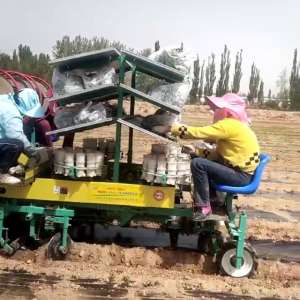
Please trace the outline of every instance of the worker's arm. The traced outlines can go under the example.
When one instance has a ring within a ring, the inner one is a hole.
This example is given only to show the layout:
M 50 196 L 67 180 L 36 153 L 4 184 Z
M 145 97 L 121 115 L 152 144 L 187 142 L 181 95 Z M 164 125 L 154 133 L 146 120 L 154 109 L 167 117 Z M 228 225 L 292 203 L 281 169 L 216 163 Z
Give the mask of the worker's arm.
M 181 138 L 195 138 L 209 140 L 215 140 L 215 141 L 227 138 L 227 136 L 228 138 L 230 133 L 227 126 L 226 119 L 224 119 L 209 126 L 199 127 L 185 126 L 187 125 L 177 124 L 173 125 L 171 129 L 171 133 L 175 136 L 179 136 Z
M 25 149 L 31 146 L 31 145 L 24 133 L 23 128 L 23 121 L 21 116 L 16 115 L 12 116 L 11 115 L 6 118 L 4 127 L 5 129 L 5 133 L 7 138 L 17 139 L 23 142 L 24 146 Z

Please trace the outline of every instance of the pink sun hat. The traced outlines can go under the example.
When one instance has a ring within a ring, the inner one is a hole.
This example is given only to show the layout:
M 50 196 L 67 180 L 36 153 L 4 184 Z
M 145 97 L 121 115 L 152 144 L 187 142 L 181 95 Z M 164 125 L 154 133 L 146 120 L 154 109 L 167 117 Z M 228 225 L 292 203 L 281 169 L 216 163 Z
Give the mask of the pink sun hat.
M 208 101 L 208 103 L 212 110 L 214 111 L 218 108 L 226 108 L 234 112 L 234 114 L 241 122 L 249 124 L 251 123 L 251 121 L 248 117 L 246 111 L 246 104 L 243 98 L 233 93 L 228 93 L 221 97 L 212 96 L 206 97 Z

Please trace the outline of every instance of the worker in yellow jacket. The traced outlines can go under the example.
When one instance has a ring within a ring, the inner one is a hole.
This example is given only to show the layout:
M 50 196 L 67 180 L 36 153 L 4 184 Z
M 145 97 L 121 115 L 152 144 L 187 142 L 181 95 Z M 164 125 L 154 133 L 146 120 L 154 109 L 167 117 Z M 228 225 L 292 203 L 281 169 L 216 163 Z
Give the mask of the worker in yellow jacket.
M 171 129 L 171 133 L 175 136 L 186 139 L 202 139 L 202 140 L 215 143 L 216 147 L 215 150 L 201 149 L 194 149 L 196 156 L 191 163 L 191 170 L 193 178 L 195 191 L 194 195 L 195 219 L 200 220 L 204 219 L 212 213 L 210 202 L 210 182 L 232 186 L 244 186 L 249 184 L 251 180 L 255 170 L 259 163 L 260 150 L 256 136 L 249 126 L 245 110 L 240 108 L 245 105 L 244 100 L 235 94 L 227 94 L 222 97 L 210 97 L 207 99 L 210 107 L 214 113 L 214 121 L 212 125 L 201 127 L 194 127 L 181 124 L 174 124 Z

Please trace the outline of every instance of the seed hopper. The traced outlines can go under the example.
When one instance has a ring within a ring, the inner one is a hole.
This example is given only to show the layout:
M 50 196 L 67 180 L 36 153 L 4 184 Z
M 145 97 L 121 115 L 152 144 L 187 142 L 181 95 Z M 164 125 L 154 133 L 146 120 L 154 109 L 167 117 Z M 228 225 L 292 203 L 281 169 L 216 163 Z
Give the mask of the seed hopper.
M 118 78 L 116 82 L 85 89 L 71 93 L 57 96 L 49 101 L 57 101 L 62 107 L 72 103 L 79 103 L 88 100 L 94 103 L 117 99 L 117 110 L 116 115 L 85 123 L 68 126 L 47 133 L 51 135 L 63 136 L 105 126 L 115 125 L 113 153 L 110 157 L 98 155 L 102 170 L 98 174 L 93 166 L 89 171 L 89 162 L 75 165 L 61 164 L 45 159 L 43 163 L 34 164 L 26 155 L 22 154 L 18 162 L 25 167 L 25 172 L 22 176 L 23 184 L 19 186 L 0 185 L 0 247 L 2 252 L 12 254 L 21 246 L 21 236 L 37 243 L 48 237 L 47 257 L 54 259 L 63 259 L 68 253 L 71 242 L 69 232 L 81 224 L 116 224 L 120 226 L 129 226 L 134 221 L 153 221 L 160 224 L 162 230 L 169 232 L 171 248 L 176 248 L 179 234 L 198 234 L 198 249 L 214 256 L 221 272 L 234 277 L 241 277 L 250 275 L 256 269 L 255 254 L 252 248 L 245 242 L 247 217 L 245 212 L 236 211 L 232 203 L 237 193 L 246 191 L 233 191 L 225 187 L 216 187 L 227 193 L 225 201 L 226 211 L 225 216 L 214 216 L 202 222 L 194 222 L 192 204 L 185 201 L 185 195 L 191 191 L 191 181 L 180 182 L 170 180 L 170 173 L 156 169 L 145 172 L 145 166 L 133 162 L 133 143 L 135 130 L 141 132 L 145 135 L 156 139 L 168 149 L 179 147 L 177 142 L 143 127 L 134 119 L 136 101 L 145 101 L 165 111 L 179 115 L 180 109 L 172 104 L 164 102 L 136 89 L 136 76 L 143 73 L 162 80 L 168 85 L 183 81 L 184 75 L 177 70 L 127 51 L 112 48 L 104 50 L 86 53 L 55 60 L 51 63 L 57 68 L 64 71 L 94 65 L 113 65 Z M 126 159 L 122 159 L 121 136 L 123 127 L 128 127 L 128 151 Z M 125 115 L 123 110 L 125 98 L 129 100 L 130 105 L 129 114 Z M 96 172 L 93 176 L 78 177 L 79 172 L 86 175 L 91 170 Z M 257 188 L 261 172 L 257 172 L 256 177 L 258 181 L 252 192 Z M 125 81 L 126 73 L 131 74 L 130 79 Z M 72 159 L 77 159 L 77 154 L 73 154 Z M 155 180 L 144 180 L 152 176 Z

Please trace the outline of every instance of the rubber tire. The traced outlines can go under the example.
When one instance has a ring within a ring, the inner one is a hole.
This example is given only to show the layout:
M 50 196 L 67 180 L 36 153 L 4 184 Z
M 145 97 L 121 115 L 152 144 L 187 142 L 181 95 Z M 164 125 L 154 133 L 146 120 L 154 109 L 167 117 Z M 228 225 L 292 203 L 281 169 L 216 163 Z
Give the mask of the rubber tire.
M 71 239 L 69 235 L 67 237 L 67 253 L 62 253 L 59 249 L 61 241 L 62 236 L 61 232 L 57 232 L 57 233 L 53 235 L 48 244 L 48 246 L 46 252 L 46 256 L 48 259 L 57 260 L 64 260 L 69 252 L 71 245 Z
M 236 269 L 232 264 L 231 260 L 235 257 L 236 249 L 235 245 L 230 244 L 230 245 L 225 246 L 223 250 L 218 257 L 218 261 L 219 271 L 221 275 L 223 275 L 230 276 L 235 278 L 250 277 L 255 274 L 255 273 L 257 269 L 257 261 L 256 257 L 255 252 L 251 250 L 251 248 L 246 245 L 244 248 L 244 260 L 242 265 L 240 269 Z

